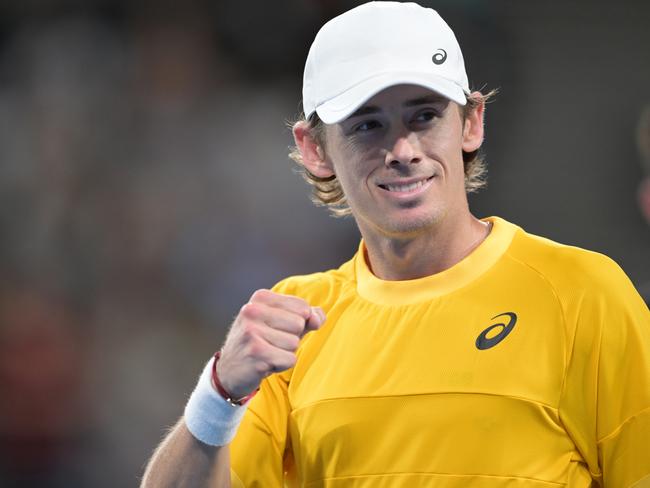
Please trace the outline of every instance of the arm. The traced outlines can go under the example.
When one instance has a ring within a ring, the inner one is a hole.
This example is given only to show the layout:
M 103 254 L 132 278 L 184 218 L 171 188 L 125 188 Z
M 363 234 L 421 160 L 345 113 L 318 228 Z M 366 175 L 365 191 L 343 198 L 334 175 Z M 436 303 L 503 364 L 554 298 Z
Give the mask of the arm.
M 311 307 L 302 299 L 265 290 L 258 290 L 242 308 L 235 320 L 222 349 L 221 357 L 217 364 L 217 375 L 223 387 L 235 398 L 240 398 L 257 389 L 264 378 L 275 372 L 287 370 L 295 364 L 297 350 L 301 337 L 308 332 L 319 328 L 324 320 L 324 313 L 319 309 Z M 217 393 L 210 379 L 210 362 L 188 404 L 196 408 L 186 409 L 186 415 L 172 430 L 155 452 L 146 470 L 141 487 L 191 486 L 196 487 L 209 486 L 230 487 L 230 464 L 228 446 L 238 425 L 230 417 L 237 418 L 236 422 L 241 418 Z M 232 435 L 225 433 L 232 430 Z
M 160 488 L 185 486 L 230 488 L 230 466 L 229 451 L 227 446 L 210 446 L 199 441 L 188 430 L 182 417 L 154 453 L 147 467 L 142 481 L 141 488 L 155 487 Z
M 564 295 L 570 297 L 565 312 L 568 321 L 575 324 L 571 353 L 559 406 L 560 418 L 586 463 L 595 483 L 608 488 L 621 488 L 650 486 L 650 457 L 647 450 L 650 445 L 650 312 L 625 274 L 610 260 L 594 255 L 594 262 L 589 275 L 592 285 L 579 293 L 574 289 Z

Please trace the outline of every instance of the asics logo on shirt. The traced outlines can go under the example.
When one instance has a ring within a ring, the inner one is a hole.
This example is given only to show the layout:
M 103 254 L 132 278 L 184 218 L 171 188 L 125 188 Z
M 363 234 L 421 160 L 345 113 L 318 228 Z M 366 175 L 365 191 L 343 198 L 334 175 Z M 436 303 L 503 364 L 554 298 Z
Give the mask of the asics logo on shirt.
M 517 321 L 517 315 L 513 312 L 505 312 L 494 317 L 490 320 L 494 320 L 500 317 L 508 317 L 509 319 L 508 324 L 501 322 L 494 324 L 483 330 L 476 340 L 476 347 L 480 350 L 490 349 L 502 341 L 513 329 Z M 495 328 L 501 328 L 501 330 L 495 335 L 488 336 Z

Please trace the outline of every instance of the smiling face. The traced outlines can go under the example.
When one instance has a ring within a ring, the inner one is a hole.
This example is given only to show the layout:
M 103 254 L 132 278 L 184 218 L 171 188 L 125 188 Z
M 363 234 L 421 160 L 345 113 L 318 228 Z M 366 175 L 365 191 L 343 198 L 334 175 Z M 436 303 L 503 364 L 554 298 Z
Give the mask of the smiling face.
M 482 106 L 463 121 L 461 107 L 424 88 L 411 85 L 398 85 L 386 89 L 370 99 L 352 115 L 341 122 L 326 127 L 324 150 L 298 126 L 293 129 L 306 167 L 317 176 L 326 177 L 335 173 L 363 235 L 384 235 L 391 238 L 408 238 L 444 221 L 461 217 L 463 213 L 468 213 L 462 152 L 470 152 L 479 148 L 482 141 Z

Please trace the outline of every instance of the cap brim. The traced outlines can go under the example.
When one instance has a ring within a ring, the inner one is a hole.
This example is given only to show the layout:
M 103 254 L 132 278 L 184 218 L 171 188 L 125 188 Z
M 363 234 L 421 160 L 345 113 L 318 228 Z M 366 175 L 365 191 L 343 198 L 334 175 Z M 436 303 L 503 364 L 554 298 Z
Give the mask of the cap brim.
M 372 97 L 383 90 L 392 86 L 403 84 L 422 86 L 431 90 L 463 106 L 466 104 L 466 92 L 457 84 L 447 79 L 440 77 L 433 77 L 420 74 L 408 73 L 396 73 L 392 72 L 376 76 L 365 80 L 341 94 L 334 97 L 317 107 L 316 112 L 321 120 L 327 124 L 337 123 L 347 118 Z

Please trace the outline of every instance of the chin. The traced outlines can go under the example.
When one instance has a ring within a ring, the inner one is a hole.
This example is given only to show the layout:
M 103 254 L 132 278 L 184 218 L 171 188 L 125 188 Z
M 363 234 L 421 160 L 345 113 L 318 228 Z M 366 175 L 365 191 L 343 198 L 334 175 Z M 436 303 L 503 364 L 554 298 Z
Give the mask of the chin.
M 429 208 L 427 212 L 421 211 L 413 211 L 413 208 L 408 211 L 400 212 L 393 218 L 388 219 L 381 225 L 384 234 L 393 237 L 407 238 L 418 235 L 423 231 L 436 226 L 442 219 L 442 212 L 432 212 Z M 393 217 L 388 215 L 386 217 Z

